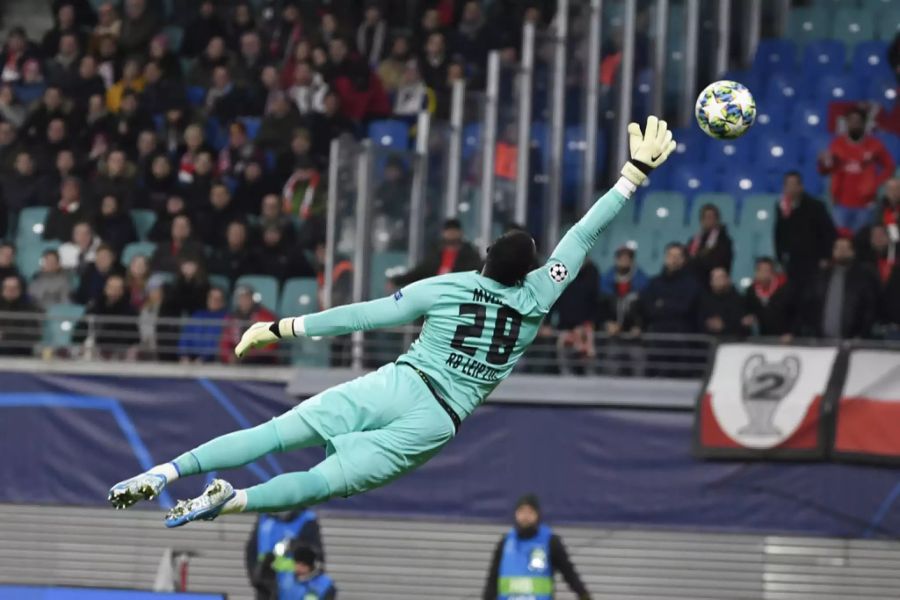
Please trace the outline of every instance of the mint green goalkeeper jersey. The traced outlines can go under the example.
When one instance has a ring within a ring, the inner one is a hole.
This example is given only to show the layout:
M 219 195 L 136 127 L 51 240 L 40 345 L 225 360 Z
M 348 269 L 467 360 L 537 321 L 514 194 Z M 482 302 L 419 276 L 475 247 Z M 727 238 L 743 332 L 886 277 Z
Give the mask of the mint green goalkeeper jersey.
M 424 325 L 418 337 L 398 362 L 406 362 L 423 371 L 461 419 L 467 417 L 513 369 L 516 363 L 535 338 L 544 317 L 578 272 L 590 249 L 627 200 L 615 187 L 599 199 L 582 219 L 565 234 L 545 265 L 530 272 L 520 286 L 506 286 L 473 271 L 434 276 L 406 286 L 387 298 L 338 307 L 303 317 L 304 333 L 308 336 L 327 336 L 401 325 L 425 317 Z

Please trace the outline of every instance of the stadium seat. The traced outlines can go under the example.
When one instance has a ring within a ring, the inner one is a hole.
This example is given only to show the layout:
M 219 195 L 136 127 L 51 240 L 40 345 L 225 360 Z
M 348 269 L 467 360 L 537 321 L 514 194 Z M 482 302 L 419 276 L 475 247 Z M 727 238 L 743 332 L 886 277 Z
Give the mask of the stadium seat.
M 654 273 L 658 272 L 662 264 L 666 245 L 672 241 L 685 242 L 692 233 L 685 222 L 685 209 L 682 196 L 682 204 L 673 206 L 663 204 L 653 207 L 654 202 L 650 205 L 645 205 L 643 212 L 645 216 L 641 221 L 640 226 L 635 228 L 633 239 L 637 245 L 636 258 L 639 266 L 646 271 Z M 650 195 L 645 199 L 652 199 Z
M 152 242 L 143 241 L 131 243 L 125 246 L 122 253 L 121 260 L 122 264 L 127 266 L 135 255 L 143 255 L 150 259 L 156 248 L 156 244 Z
M 873 39 L 875 37 L 874 24 L 874 16 L 873 12 L 865 9 L 843 8 L 836 12 L 833 22 L 832 35 L 834 39 L 840 40 L 849 44 L 853 44 Z
M 258 117 L 243 117 L 240 119 L 246 129 L 248 138 L 252 141 L 256 138 L 259 132 L 261 125 L 261 119 Z
M 17 246 L 29 240 L 40 240 L 43 233 L 43 226 L 50 208 L 45 207 L 26 207 L 20 211 L 19 215 L 16 235 L 17 241 Z
M 802 137 L 810 136 L 827 131 L 827 110 L 823 107 L 816 104 L 796 103 L 791 107 L 791 111 L 787 123 L 789 132 L 794 135 L 798 135 Z
M 806 46 L 802 63 L 802 72 L 807 87 L 815 83 L 821 76 L 832 74 L 839 74 L 843 71 L 846 61 L 846 52 L 844 43 L 834 40 L 817 40 Z
M 790 12 L 788 18 L 788 37 L 800 43 L 808 42 L 812 40 L 827 38 L 829 34 L 830 16 L 829 11 L 820 9 L 817 7 L 805 7 L 801 8 L 793 8 Z
M 254 291 L 254 300 L 273 312 L 278 311 L 278 299 L 279 283 L 277 279 L 271 276 L 265 275 L 245 275 L 238 278 L 235 283 L 235 289 L 239 286 L 250 286 Z
M 866 86 L 866 98 L 878 102 L 887 109 L 893 108 L 898 98 L 898 88 L 896 80 L 893 75 L 883 77 L 875 77 L 868 80 Z
M 745 277 L 752 277 L 755 261 L 758 257 L 767 256 L 774 256 L 774 239 L 775 213 L 778 196 L 769 194 L 754 194 L 744 198 L 740 227 L 733 232 L 735 243 L 736 253 L 733 269 L 734 278 L 736 282 Z
M 792 41 L 788 39 L 773 38 L 760 40 L 755 54 L 753 65 L 754 70 L 762 72 L 767 72 L 787 70 L 793 70 L 796 65 L 796 44 Z
M 296 316 L 308 314 L 321 309 L 318 303 L 318 285 L 315 278 L 291 278 L 284 283 L 279 304 L 279 314 Z M 290 345 L 292 364 L 308 366 L 327 366 L 328 362 L 330 343 L 326 340 L 313 340 L 309 338 L 300 338 Z
M 609 267 L 614 259 L 615 251 L 622 245 L 632 245 L 636 247 L 635 233 L 637 226 L 634 221 L 633 214 L 629 211 L 622 211 L 609 225 L 592 249 L 590 255 L 595 264 L 601 269 Z
M 368 127 L 368 137 L 372 139 L 373 144 L 392 148 L 400 150 L 407 150 L 409 146 L 409 126 L 405 121 L 389 119 L 387 120 L 379 120 L 371 122 Z
M 720 193 L 704 193 L 694 197 L 689 208 L 688 216 L 688 220 L 691 230 L 697 229 L 699 222 L 699 215 L 701 208 L 705 205 L 709 204 L 713 205 L 719 209 L 722 223 L 732 229 L 738 224 L 738 203 L 736 198 L 730 194 Z
M 738 163 L 745 163 L 753 161 L 752 146 L 748 141 L 747 136 L 733 140 L 729 140 L 717 141 L 710 143 L 706 159 L 711 167 L 715 169 L 728 169 Z
M 169 25 L 164 28 L 164 33 L 168 39 L 169 47 L 176 54 L 179 52 L 182 42 L 184 34 L 184 30 L 182 28 L 175 25 Z
M 792 73 L 780 72 L 771 74 L 769 78 L 764 91 L 764 103 L 768 105 L 767 110 L 774 111 L 779 110 L 780 107 L 785 106 L 796 101 L 801 94 L 800 83 L 797 76 Z
M 481 134 L 482 128 L 481 123 L 471 123 L 463 126 L 462 141 L 462 160 L 467 161 L 474 157 L 481 149 Z M 532 136 L 532 142 L 536 139 Z
M 186 90 L 187 99 L 191 106 L 198 107 L 203 105 L 206 95 L 206 88 L 199 86 L 189 86 Z
M 756 136 L 755 145 L 753 152 L 756 158 L 755 163 L 758 168 L 772 170 L 783 171 L 786 165 L 792 165 L 797 163 L 799 159 L 799 154 L 794 137 L 783 134 L 762 135 Z
M 79 304 L 55 304 L 47 308 L 43 334 L 43 344 L 53 348 L 65 348 L 71 346 L 73 334 L 77 323 L 84 313 L 84 306 Z
M 754 126 L 756 129 L 783 132 L 787 126 L 787 119 L 788 115 L 786 111 L 782 110 L 773 110 L 771 106 L 764 104 L 761 106 L 757 104 L 757 114 Z
M 698 161 L 703 161 L 706 157 L 706 152 L 711 139 L 696 126 L 673 130 L 673 136 L 677 143 L 673 162 L 682 157 L 688 157 L 693 160 Z
M 136 231 L 140 240 L 147 240 L 147 235 L 155 223 L 157 219 L 156 213 L 154 211 L 145 209 L 133 209 L 130 212 Z
M 874 135 L 884 144 L 890 154 L 896 162 L 900 159 L 900 136 L 889 133 L 877 132 Z
M 57 249 L 60 244 L 58 241 L 47 241 L 39 240 L 30 240 L 17 246 L 16 261 L 19 271 L 26 280 L 30 280 L 35 273 L 40 269 L 40 261 L 44 251 L 51 249 Z
M 868 40 L 857 44 L 853 52 L 852 65 L 853 72 L 858 78 L 862 77 L 866 78 L 877 77 L 889 77 L 893 76 L 889 65 L 887 61 L 888 45 L 886 42 L 875 40 Z
M 861 93 L 855 79 L 848 75 L 829 75 L 820 79 L 814 88 L 815 92 L 814 98 L 816 102 L 826 105 L 831 102 L 857 100 L 861 98 Z
M 764 171 L 746 164 L 739 164 L 722 172 L 719 176 L 717 187 L 718 191 L 730 194 L 741 195 L 766 191 L 766 187 L 768 180 Z
M 211 286 L 221 289 L 228 298 L 231 292 L 231 281 L 227 276 L 219 274 L 210 274 L 208 277 Z
M 681 226 L 687 222 L 687 201 L 684 194 L 677 192 L 651 192 L 642 198 L 638 220 L 638 224 L 642 227 L 655 223 L 657 224 L 662 222 L 675 223 Z
M 704 164 L 700 163 L 677 161 L 672 165 L 670 177 L 670 188 L 674 191 L 681 192 L 687 194 L 692 194 L 704 191 L 712 191 L 715 185 L 714 178 L 714 172 Z
M 406 252 L 398 251 L 384 251 L 371 254 L 370 271 L 369 292 L 367 298 L 377 298 L 385 296 L 386 292 L 385 285 L 388 277 L 398 274 L 406 270 L 408 263 L 408 257 Z
M 900 6 L 894 6 L 882 10 L 877 21 L 878 27 L 877 38 L 889 44 L 900 31 Z

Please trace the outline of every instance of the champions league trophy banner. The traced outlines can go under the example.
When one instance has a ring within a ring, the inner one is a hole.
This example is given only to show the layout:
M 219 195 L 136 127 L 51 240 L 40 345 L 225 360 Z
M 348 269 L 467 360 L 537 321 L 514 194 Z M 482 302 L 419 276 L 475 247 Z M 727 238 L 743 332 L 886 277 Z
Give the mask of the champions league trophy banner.
M 827 450 L 828 430 L 824 417 L 839 393 L 842 377 L 836 367 L 840 361 L 839 349 L 834 346 L 816 347 L 773 345 L 745 343 L 725 343 L 717 347 L 713 364 L 699 398 L 695 421 L 695 454 L 706 458 L 824 459 Z
M 834 457 L 871 462 L 900 464 L 900 351 L 858 347 L 849 350 L 846 375 L 836 407 L 833 452 Z

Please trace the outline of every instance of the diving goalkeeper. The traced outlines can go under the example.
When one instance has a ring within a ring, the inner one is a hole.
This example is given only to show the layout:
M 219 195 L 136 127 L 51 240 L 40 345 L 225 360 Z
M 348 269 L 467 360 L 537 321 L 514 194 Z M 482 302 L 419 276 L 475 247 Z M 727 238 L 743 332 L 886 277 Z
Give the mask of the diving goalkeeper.
M 168 462 L 111 487 L 108 501 L 117 508 L 125 508 L 141 500 L 157 497 L 166 485 L 178 478 L 245 465 L 269 453 L 325 445 L 327 458 L 308 471 L 283 474 L 248 489 L 236 489 L 224 480 L 216 479 L 195 499 L 179 501 L 165 516 L 168 528 L 236 512 L 275 512 L 298 506 L 310 506 L 337 496 L 346 497 L 379 487 L 427 462 L 452 438 L 462 423 L 509 373 L 535 337 L 545 315 L 578 272 L 591 247 L 652 169 L 662 165 L 676 146 L 665 122 L 650 116 L 643 132 L 635 122 L 629 125 L 630 160 L 623 166 L 621 178 L 564 236 L 545 265 L 536 269 L 536 244 L 527 233 L 516 231 L 503 234 L 489 249 L 483 270 L 437 276 L 408 285 L 389 297 L 279 321 L 252 324 L 234 350 L 239 357 L 254 348 L 297 336 L 333 336 L 403 324 L 426 317 L 421 333 L 405 354 L 374 372 L 328 389 L 264 424 L 218 437 Z

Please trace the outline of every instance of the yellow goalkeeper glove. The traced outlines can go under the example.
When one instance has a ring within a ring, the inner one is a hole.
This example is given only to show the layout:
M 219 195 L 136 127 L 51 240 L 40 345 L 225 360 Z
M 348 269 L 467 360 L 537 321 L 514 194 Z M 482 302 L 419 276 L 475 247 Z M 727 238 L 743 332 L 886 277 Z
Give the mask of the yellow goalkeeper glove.
M 676 144 L 666 122 L 650 115 L 643 132 L 637 123 L 629 123 L 627 130 L 629 135 L 630 159 L 623 167 L 621 174 L 636 186 L 640 186 L 648 176 L 649 172 L 661 165 L 675 149 Z
M 284 337 L 294 337 L 293 324 L 293 318 L 287 318 L 272 322 L 259 322 L 252 325 L 245 331 L 234 351 L 238 358 L 242 358 L 247 351 L 251 348 L 259 347 L 269 345 L 277 342 Z

